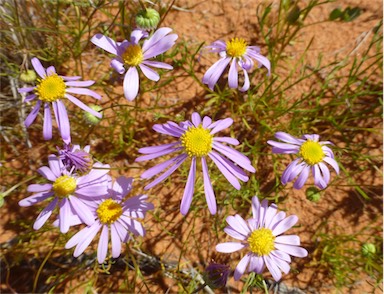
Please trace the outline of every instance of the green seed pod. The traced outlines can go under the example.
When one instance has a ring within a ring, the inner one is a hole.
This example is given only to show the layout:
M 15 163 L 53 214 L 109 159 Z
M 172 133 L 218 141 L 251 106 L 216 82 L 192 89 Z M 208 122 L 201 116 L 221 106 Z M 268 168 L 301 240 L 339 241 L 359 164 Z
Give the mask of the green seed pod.
M 22 72 L 20 75 L 20 80 L 26 83 L 31 83 L 35 81 L 37 77 L 35 71 L 33 70 L 29 70 Z
M 318 202 L 319 201 L 321 197 L 320 192 L 318 189 L 314 187 L 311 187 L 306 190 L 306 198 L 310 201 L 314 202 Z
M 374 255 L 376 252 L 376 248 L 374 244 L 370 243 L 367 243 L 363 244 L 361 249 L 362 251 L 362 253 L 364 257 L 368 257 Z
M 136 23 L 139 28 L 147 30 L 154 29 L 156 28 L 160 20 L 160 16 L 158 12 L 151 8 L 147 8 L 149 9 L 139 11 L 137 15 L 136 16 Z
M 96 125 L 101 121 L 101 118 L 99 118 L 95 116 L 88 112 L 85 112 L 84 114 L 84 118 L 89 124 Z M 91 106 L 89 107 L 98 112 L 102 109 L 102 107 L 98 105 L 89 105 Z

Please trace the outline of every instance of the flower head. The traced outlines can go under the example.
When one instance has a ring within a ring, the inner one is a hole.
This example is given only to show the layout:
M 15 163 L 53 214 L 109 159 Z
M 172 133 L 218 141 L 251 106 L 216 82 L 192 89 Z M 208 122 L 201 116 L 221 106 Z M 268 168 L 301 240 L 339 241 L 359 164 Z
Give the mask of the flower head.
M 93 165 L 92 155 L 89 152 L 91 147 L 88 145 L 81 149 L 79 145 L 65 144 L 63 149 L 58 149 L 58 154 L 64 165 L 67 170 L 80 173 L 83 174 L 91 170 Z
M 94 81 L 78 81 L 81 77 L 77 76 L 75 77 L 59 76 L 56 72 L 55 67 L 51 66 L 45 69 L 37 58 L 32 58 L 31 62 L 35 70 L 39 76 L 36 86 L 23 88 L 18 89 L 19 93 L 26 93 L 27 95 L 24 101 L 29 102 L 36 99 L 37 103 L 31 112 L 27 117 L 25 121 L 26 127 L 29 127 L 35 120 L 42 104 L 44 104 L 44 118 L 43 135 L 45 140 L 48 140 L 52 138 L 52 123 L 50 106 L 51 104 L 55 115 L 57 125 L 60 131 L 63 141 L 67 144 L 69 144 L 71 140 L 70 135 L 70 127 L 67 112 L 62 100 L 67 99 L 82 109 L 100 118 L 101 114 L 87 106 L 82 102 L 70 94 L 88 95 L 98 99 L 102 97 L 93 91 L 85 88 L 94 84 Z
M 252 198 L 252 209 L 253 217 L 245 221 L 240 215 L 228 216 L 226 220 L 229 225 L 223 230 L 230 236 L 242 242 L 231 242 L 221 243 L 216 246 L 217 251 L 225 253 L 231 253 L 246 248 L 248 251 L 238 264 L 235 270 L 234 275 L 235 280 L 239 280 L 242 274 L 246 271 L 261 274 L 266 266 L 276 281 L 280 280 L 282 275 L 281 271 L 287 274 L 290 269 L 289 262 L 291 262 L 290 255 L 298 257 L 305 257 L 308 253 L 304 248 L 300 247 L 300 238 L 295 235 L 290 235 L 280 236 L 285 232 L 295 225 L 298 220 L 297 215 L 286 216 L 285 212 L 277 212 L 277 206 L 274 204 L 268 207 L 268 201 L 264 200 L 260 203 L 256 196 Z
M 330 172 L 325 163 L 327 163 L 333 167 L 338 175 L 339 173 L 339 167 L 334 158 L 332 150 L 325 145 L 332 144 L 330 141 L 319 141 L 319 135 L 303 135 L 301 139 L 296 138 L 284 132 L 277 132 L 275 135 L 276 138 L 284 142 L 284 143 L 269 140 L 268 143 L 273 146 L 272 151 L 273 153 L 282 154 L 297 154 L 299 157 L 288 165 L 282 176 L 281 181 L 284 185 L 298 177 L 293 186 L 296 189 L 301 189 L 308 178 L 311 169 L 314 176 L 314 184 L 321 189 L 325 189 L 330 181 Z
M 210 263 L 206 268 L 205 270 L 204 277 L 205 282 L 207 283 L 209 287 L 214 288 L 221 288 L 226 286 L 228 279 L 229 276 L 231 272 L 230 267 L 227 265 L 215 263 Z
M 173 173 L 187 158 L 191 158 L 191 166 L 184 193 L 181 204 L 181 212 L 184 216 L 189 210 L 193 194 L 196 175 L 196 165 L 198 160 L 201 160 L 203 174 L 205 195 L 210 212 L 215 215 L 217 209 L 215 197 L 209 175 L 206 157 L 211 158 L 224 176 L 236 189 L 240 190 L 240 184 L 238 179 L 245 182 L 249 179 L 242 168 L 250 172 L 255 172 L 255 168 L 251 165 L 251 161 L 244 155 L 238 151 L 223 144 L 226 143 L 234 145 L 238 145 L 239 141 L 231 137 L 214 137 L 216 133 L 232 125 L 233 119 L 229 118 L 212 122 L 211 118 L 206 116 L 202 119 L 198 113 L 192 113 L 192 121 L 185 121 L 178 124 L 171 122 L 164 124 L 156 124 L 153 128 L 156 132 L 172 136 L 179 139 L 175 142 L 159 146 L 147 147 L 139 149 L 139 153 L 146 154 L 136 159 L 136 161 L 143 161 L 152 159 L 175 152 L 180 152 L 180 154 L 149 169 L 140 176 L 146 180 L 156 175 L 167 169 L 163 174 L 145 187 L 145 189 L 149 189 L 161 182 Z
M 212 51 L 210 52 L 219 53 L 221 58 L 210 67 L 205 74 L 202 81 L 212 90 L 215 85 L 226 68 L 230 64 L 228 76 L 228 83 L 230 88 L 238 88 L 238 69 L 242 70 L 244 75 L 244 85 L 239 90 L 243 92 L 248 91 L 250 84 L 248 73 L 254 66 L 254 60 L 256 60 L 259 65 L 259 67 L 264 66 L 268 69 L 268 76 L 270 73 L 270 63 L 268 59 L 260 54 L 260 48 L 256 46 L 248 46 L 246 41 L 241 38 L 234 38 L 226 42 L 219 40 L 214 42 L 209 46 L 205 46 Z
M 66 243 L 65 248 L 69 249 L 75 246 L 74 256 L 77 257 L 84 252 L 95 236 L 101 230 L 100 240 L 99 238 L 97 257 L 99 263 L 103 263 L 107 256 L 109 237 L 110 234 L 112 254 L 113 259 L 119 257 L 121 250 L 121 243 L 126 243 L 131 238 L 130 234 L 145 236 L 145 230 L 143 226 L 136 218 L 144 218 L 147 211 L 154 208 L 153 204 L 145 202 L 147 195 L 135 196 L 124 200 L 132 188 L 133 178 L 120 177 L 114 182 L 113 186 L 110 184 L 108 195 L 95 201 L 89 203 L 96 220 L 92 225 L 89 225 L 76 234 Z
M 60 158 L 53 155 L 49 155 L 48 160 L 49 166 L 43 166 L 37 170 L 44 178 L 53 183 L 41 184 L 33 184 L 28 186 L 28 192 L 33 192 L 33 195 L 24 199 L 19 202 L 19 206 L 30 206 L 48 199 L 52 199 L 46 208 L 44 208 L 37 218 L 33 226 L 36 231 L 43 226 L 57 206 L 59 207 L 59 225 L 61 233 L 66 233 L 72 224 L 80 221 L 89 225 L 94 223 L 95 218 L 85 201 L 96 198 L 107 194 L 109 176 L 105 175 L 109 172 L 109 165 L 104 165 L 100 163 L 95 163 L 89 173 L 83 176 L 79 176 L 68 171 Z
M 148 36 L 148 33 L 140 29 L 136 29 L 132 31 L 130 40 L 125 40 L 121 43 L 113 41 L 112 39 L 101 34 L 96 34 L 90 41 L 99 47 L 117 56 L 111 61 L 111 67 L 115 69 L 119 74 L 125 74 L 123 86 L 125 97 L 130 101 L 135 99 L 139 90 L 139 74 L 137 68 L 139 68 L 146 77 L 153 81 L 158 81 L 160 77 L 151 67 L 167 69 L 173 69 L 173 67 L 165 63 L 149 60 L 167 51 L 174 45 L 176 40 L 179 37 L 175 34 L 168 34 L 173 30 L 165 27 L 157 30 L 154 33 L 149 39 L 145 40 L 142 46 L 138 43 L 142 38 Z

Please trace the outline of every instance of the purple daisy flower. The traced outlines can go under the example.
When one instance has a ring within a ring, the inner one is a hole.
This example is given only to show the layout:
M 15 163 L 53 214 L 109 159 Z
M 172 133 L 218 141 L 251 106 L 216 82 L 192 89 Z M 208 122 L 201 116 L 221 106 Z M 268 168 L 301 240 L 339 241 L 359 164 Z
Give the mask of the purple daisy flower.
M 165 124 L 157 124 L 152 127 L 156 132 L 172 136 L 180 139 L 173 143 L 150 147 L 140 148 L 139 152 L 146 155 L 140 157 L 135 160 L 138 162 L 149 160 L 171 153 L 180 151 L 180 154 L 145 171 L 140 177 L 147 179 L 156 175 L 168 168 L 165 172 L 144 188 L 149 189 L 161 182 L 173 173 L 188 157 L 191 158 L 191 166 L 184 193 L 181 203 L 181 207 L 180 211 L 184 216 L 188 213 L 191 203 L 194 190 L 194 186 L 196 175 L 196 168 L 197 160 L 201 160 L 204 183 L 204 190 L 208 206 L 211 214 L 215 214 L 217 210 L 215 197 L 208 171 L 208 167 L 206 159 L 207 156 L 212 159 L 221 172 L 230 183 L 238 190 L 241 188 L 238 179 L 245 182 L 249 179 L 247 175 L 241 168 L 253 173 L 255 172 L 255 168 L 251 165 L 251 161 L 244 155 L 238 151 L 221 143 L 227 143 L 233 145 L 238 145 L 239 141 L 231 137 L 214 137 L 214 134 L 232 125 L 233 121 L 230 117 L 213 123 L 211 117 L 205 116 L 202 120 L 199 114 L 195 112 L 192 115 L 192 121 L 187 121 L 177 124 L 171 121 Z
M 67 145 L 71 142 L 69 121 L 66 109 L 62 101 L 65 98 L 69 100 L 85 111 L 86 111 L 97 117 L 101 118 L 101 114 L 87 106 L 78 99 L 70 94 L 88 95 L 97 99 L 101 99 L 101 96 L 95 92 L 84 88 L 93 85 L 95 81 L 77 81 L 82 78 L 78 76 L 70 77 L 57 75 L 54 65 L 45 69 L 38 58 L 32 58 L 31 62 L 35 70 L 40 77 L 35 87 L 27 87 L 18 89 L 19 93 L 26 93 L 25 102 L 29 102 L 37 98 L 37 102 L 35 106 L 24 122 L 26 127 L 29 127 L 35 120 L 43 102 L 44 104 L 44 115 L 43 136 L 46 141 L 52 138 L 52 123 L 50 105 L 51 103 L 55 116 L 56 122 L 61 134 L 63 140 Z
M 138 67 L 148 79 L 157 82 L 160 78 L 157 72 L 150 68 L 151 67 L 167 69 L 172 70 L 172 66 L 162 62 L 148 60 L 167 51 L 174 45 L 176 40 L 179 37 L 175 34 L 168 34 L 173 30 L 169 28 L 165 27 L 157 30 L 154 33 L 150 38 L 144 41 L 142 48 L 139 44 L 139 41 L 144 37 L 148 37 L 148 33 L 140 29 L 133 30 L 131 34 L 130 41 L 126 40 L 122 42 L 116 42 L 108 37 L 101 34 L 96 34 L 91 40 L 92 43 L 99 47 L 116 56 L 111 62 L 111 67 L 116 70 L 119 74 L 125 74 L 123 86 L 125 98 L 131 101 L 135 99 L 139 90 L 139 74 L 137 68 Z
M 282 154 L 297 154 L 299 157 L 289 164 L 283 173 L 281 180 L 282 184 L 284 185 L 298 177 L 293 186 L 296 189 L 301 189 L 308 178 L 311 169 L 314 177 L 314 184 L 321 189 L 325 189 L 330 181 L 330 172 L 325 162 L 333 167 L 337 174 L 339 174 L 339 167 L 336 161 L 332 150 L 324 145 L 333 144 L 329 141 L 319 141 L 320 136 L 316 134 L 308 135 L 309 134 L 303 135 L 301 139 L 296 138 L 284 132 L 277 132 L 275 135 L 276 138 L 284 142 L 283 143 L 270 140 L 266 142 L 273 146 L 272 151 L 273 153 Z
M 49 198 L 53 198 L 47 207 L 43 209 L 37 218 L 33 226 L 36 231 L 43 226 L 57 206 L 59 207 L 59 225 L 61 233 L 66 233 L 71 225 L 74 219 L 79 219 L 83 222 L 89 225 L 93 224 L 95 220 L 94 216 L 85 201 L 96 197 L 100 197 L 107 194 L 109 177 L 106 175 L 109 171 L 109 165 L 104 165 L 100 163 L 95 163 L 91 171 L 87 174 L 83 176 L 74 175 L 66 169 L 60 158 L 50 154 L 48 158 L 49 167 L 45 165 L 37 170 L 45 178 L 54 183 L 42 184 L 33 184 L 28 186 L 27 191 L 35 193 L 33 195 L 24 199 L 19 201 L 19 205 L 25 207 L 30 206 L 43 201 Z
M 147 211 L 154 209 L 153 204 L 145 202 L 148 196 L 142 195 L 129 198 L 125 201 L 124 200 L 132 188 L 133 178 L 118 177 L 113 186 L 110 183 L 109 195 L 99 200 L 93 201 L 89 203 L 96 218 L 94 224 L 86 227 L 73 236 L 66 244 L 64 248 L 69 249 L 75 246 L 74 254 L 75 258 L 82 254 L 99 231 L 101 230 L 97 253 L 98 262 L 103 263 L 107 255 L 109 239 L 109 232 L 111 236 L 112 250 L 112 258 L 118 258 L 121 252 L 121 243 L 127 243 L 131 237 L 130 234 L 145 236 L 145 230 L 142 224 L 134 218 L 144 218 Z
M 281 271 L 287 274 L 290 269 L 289 262 L 291 262 L 290 255 L 298 257 L 305 257 L 309 254 L 306 249 L 299 247 L 300 243 L 300 238 L 295 235 L 290 235 L 280 236 L 285 232 L 295 225 L 298 220 L 297 215 L 286 216 L 284 211 L 277 212 L 277 206 L 274 204 L 268 207 L 268 201 L 264 200 L 260 203 L 256 195 L 252 199 L 252 209 L 253 217 L 245 221 L 240 215 L 228 216 L 226 220 L 229 225 L 223 230 L 230 236 L 242 242 L 231 242 L 221 243 L 216 246 L 216 251 L 224 253 L 231 253 L 246 248 L 250 251 L 241 259 L 235 270 L 234 275 L 235 280 L 239 280 L 248 267 L 248 272 L 254 272 L 260 275 L 266 266 L 276 281 L 280 280 L 282 276 Z
M 209 49 L 214 53 L 219 53 L 221 58 L 210 67 L 204 75 L 202 81 L 205 84 L 212 90 L 227 66 L 230 65 L 228 76 L 228 83 L 230 88 L 238 88 L 238 69 L 242 70 L 244 75 L 244 85 L 239 90 L 243 92 L 248 91 L 250 84 L 248 73 L 254 66 L 254 60 L 258 62 L 258 67 L 265 66 L 268 70 L 268 75 L 270 75 L 270 61 L 265 57 L 260 54 L 260 48 L 256 46 L 248 46 L 245 40 L 241 38 L 234 38 L 226 42 L 219 40 L 214 42 L 209 46 L 204 47 Z
M 91 154 L 89 152 L 91 147 L 88 145 L 81 149 L 79 145 L 65 144 L 62 150 L 58 148 L 58 154 L 64 165 L 67 170 L 72 170 L 79 173 L 83 174 L 87 172 L 92 168 L 93 162 Z

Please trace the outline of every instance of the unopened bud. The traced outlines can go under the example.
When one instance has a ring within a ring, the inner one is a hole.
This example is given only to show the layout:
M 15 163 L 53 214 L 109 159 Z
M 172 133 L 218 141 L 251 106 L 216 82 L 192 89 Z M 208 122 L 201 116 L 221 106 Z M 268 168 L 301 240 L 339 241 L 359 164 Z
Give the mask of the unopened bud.
M 23 71 L 20 75 L 20 80 L 26 83 L 30 83 L 35 81 L 37 77 L 35 71 L 33 70 L 26 70 L 28 71 Z
M 137 15 L 136 16 L 136 23 L 139 28 L 146 30 L 155 29 L 160 21 L 160 17 L 159 13 L 155 10 L 151 8 L 150 8 L 143 10 L 139 11 Z

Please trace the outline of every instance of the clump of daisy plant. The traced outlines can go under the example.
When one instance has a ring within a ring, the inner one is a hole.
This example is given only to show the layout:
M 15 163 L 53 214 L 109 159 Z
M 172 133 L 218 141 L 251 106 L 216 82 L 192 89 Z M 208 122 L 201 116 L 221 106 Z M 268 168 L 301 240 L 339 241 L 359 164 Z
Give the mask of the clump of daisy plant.
M 282 211 L 278 212 L 276 204 L 268 205 L 268 200 L 263 200 L 261 204 L 255 195 L 252 199 L 252 208 L 253 218 L 245 220 L 239 215 L 228 216 L 226 220 L 228 225 L 224 230 L 228 235 L 240 241 L 241 242 L 231 242 L 221 243 L 216 246 L 216 251 L 224 253 L 231 253 L 243 249 L 247 252 L 237 265 L 234 274 L 234 279 L 238 281 L 245 272 L 254 272 L 258 274 L 262 273 L 266 266 L 276 281 L 280 280 L 282 276 L 281 272 L 288 273 L 290 269 L 291 256 L 300 257 L 305 257 L 309 254 L 306 249 L 299 247 L 300 243 L 300 238 L 296 235 L 281 235 L 297 223 L 298 217 L 294 215 L 286 217 L 286 213 Z
M 260 48 L 256 46 L 248 46 L 246 40 L 239 38 L 233 38 L 226 42 L 219 40 L 214 42 L 210 45 L 205 47 L 213 53 L 217 53 L 220 55 L 220 59 L 211 66 L 204 75 L 202 81 L 205 84 L 212 90 L 222 74 L 229 64 L 228 81 L 229 87 L 237 89 L 239 85 L 238 79 L 239 71 L 242 71 L 244 78 L 244 85 L 238 89 L 242 92 L 247 91 L 250 86 L 250 82 L 248 74 L 254 67 L 254 59 L 260 68 L 262 66 L 266 67 L 268 71 L 268 75 L 270 75 L 270 62 L 267 58 L 260 54 Z
M 41 107 L 44 106 L 44 113 L 43 136 L 46 141 L 52 139 L 52 129 L 51 106 L 55 116 L 56 123 L 59 129 L 63 141 L 68 144 L 71 142 L 69 121 L 66 109 L 63 101 L 67 99 L 85 111 L 90 113 L 95 116 L 101 118 L 101 114 L 86 105 L 71 94 L 88 95 L 96 99 L 101 99 L 100 95 L 93 91 L 85 88 L 94 84 L 95 82 L 90 80 L 86 81 L 79 81 L 80 76 L 61 76 L 57 74 L 54 66 L 49 66 L 46 70 L 42 65 L 38 58 L 32 58 L 31 62 L 39 77 L 36 82 L 36 86 L 30 87 L 19 88 L 18 91 L 26 95 L 24 102 L 30 102 L 36 99 L 36 104 L 24 122 L 27 128 L 33 123 L 37 116 Z
M 153 204 L 146 202 L 147 196 L 143 195 L 126 198 L 132 188 L 133 179 L 121 176 L 113 184 L 109 182 L 108 194 L 100 199 L 88 202 L 88 204 L 96 220 L 92 225 L 89 225 L 78 232 L 66 243 L 65 248 L 69 249 L 76 246 L 73 256 L 77 257 L 83 253 L 99 231 L 101 231 L 98 244 L 97 257 L 99 263 L 103 263 L 107 256 L 109 240 L 111 240 L 111 247 L 112 257 L 116 258 L 120 256 L 122 248 L 121 244 L 127 242 L 132 238 L 131 234 L 145 236 L 145 230 L 143 226 L 137 219 L 144 218 L 147 211 L 154 208 Z
M 201 161 L 203 175 L 205 196 L 211 214 L 215 214 L 217 210 L 215 195 L 211 183 L 206 159 L 210 158 L 215 164 L 224 176 L 238 191 L 241 187 L 238 179 L 245 182 L 249 179 L 243 169 L 253 173 L 255 172 L 255 168 L 251 165 L 251 161 L 244 155 L 238 151 L 224 144 L 238 145 L 240 141 L 231 137 L 214 137 L 215 134 L 232 125 L 233 121 L 230 117 L 213 122 L 211 118 L 206 116 L 202 119 L 200 115 L 196 112 L 192 114 L 192 121 L 185 121 L 178 124 L 174 122 L 170 121 L 164 124 L 157 124 L 152 127 L 156 132 L 178 138 L 175 142 L 158 146 L 140 148 L 139 152 L 146 155 L 136 158 L 137 162 L 151 160 L 172 153 L 179 153 L 179 154 L 145 171 L 141 176 L 144 179 L 148 179 L 163 172 L 161 175 L 145 187 L 145 189 L 150 189 L 164 180 L 169 176 L 187 159 L 191 159 L 191 165 L 184 192 L 181 203 L 180 211 L 184 215 L 188 214 L 194 192 L 194 187 L 196 175 L 196 167 L 197 161 Z
M 296 189 L 301 189 L 307 180 L 311 171 L 314 177 L 314 184 L 321 189 L 325 189 L 330 181 L 330 173 L 329 169 L 325 163 L 328 163 L 339 175 L 339 166 L 335 159 L 333 151 L 326 145 L 334 145 L 329 141 L 319 141 L 319 135 L 315 134 L 310 135 L 308 134 L 302 136 L 302 138 L 296 138 L 284 132 L 276 132 L 275 137 L 283 142 L 279 142 L 271 140 L 267 141 L 267 143 L 273 146 L 272 152 L 278 154 L 295 154 L 299 157 L 289 164 L 283 173 L 281 179 L 282 184 L 284 185 L 292 181 L 297 177 L 297 179 L 294 183 L 293 187 Z
M 160 78 L 159 74 L 150 67 L 173 70 L 171 65 L 151 59 L 169 50 L 175 43 L 178 36 L 175 34 L 168 34 L 173 30 L 164 26 L 155 31 L 152 36 L 147 39 L 140 46 L 139 41 L 143 38 L 148 37 L 148 33 L 140 29 L 136 29 L 132 31 L 129 41 L 125 40 L 122 42 L 116 42 L 110 38 L 101 34 L 96 34 L 91 40 L 92 43 L 110 53 L 116 56 L 111 62 L 111 67 L 120 74 L 125 74 L 123 85 L 124 93 L 125 97 L 130 101 L 134 100 L 138 94 L 139 90 L 139 76 L 138 67 L 146 77 L 151 80 L 157 82 Z
M 44 208 L 38 216 L 33 226 L 35 230 L 40 229 L 52 214 L 57 206 L 59 210 L 59 228 L 62 233 L 67 233 L 72 223 L 81 222 L 91 225 L 94 223 L 95 219 L 89 207 L 86 203 L 87 200 L 94 199 L 107 194 L 109 165 L 104 165 L 98 162 L 94 163 L 91 170 L 86 175 L 80 176 L 74 173 L 74 169 L 68 171 L 60 158 L 54 155 L 49 155 L 48 160 L 49 166 L 44 166 L 38 169 L 39 174 L 52 183 L 40 184 L 33 184 L 28 186 L 27 191 L 35 194 L 19 201 L 19 206 L 26 207 L 48 200 L 49 204 Z

